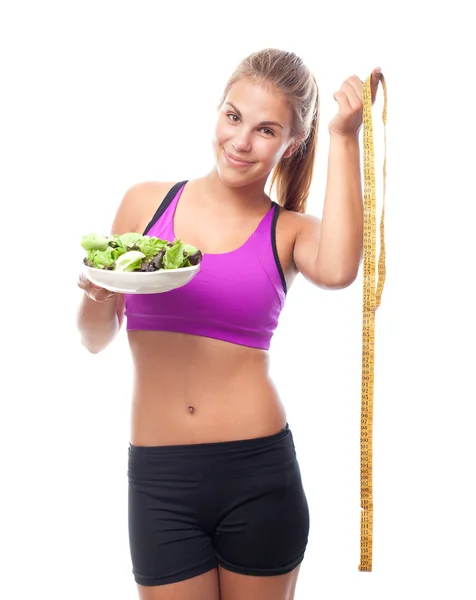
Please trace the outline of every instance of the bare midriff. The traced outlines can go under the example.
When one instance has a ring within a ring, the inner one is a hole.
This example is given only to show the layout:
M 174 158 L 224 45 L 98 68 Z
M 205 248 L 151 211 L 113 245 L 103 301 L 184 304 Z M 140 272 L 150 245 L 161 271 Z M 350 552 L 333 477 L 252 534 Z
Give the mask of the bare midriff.
M 274 434 L 286 426 L 285 410 L 269 375 L 269 359 L 267 351 L 238 345 L 214 339 L 185 334 L 149 331 L 129 331 L 128 336 L 134 367 L 134 376 L 130 441 L 133 445 L 150 446 L 193 444 L 256 438 Z

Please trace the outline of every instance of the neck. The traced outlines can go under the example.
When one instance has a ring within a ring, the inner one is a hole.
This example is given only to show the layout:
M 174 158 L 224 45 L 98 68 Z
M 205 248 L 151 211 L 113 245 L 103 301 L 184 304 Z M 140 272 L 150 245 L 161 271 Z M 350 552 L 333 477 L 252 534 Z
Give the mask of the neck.
M 269 207 L 270 200 L 264 189 L 267 180 L 258 180 L 246 185 L 234 186 L 228 185 L 221 180 L 215 167 L 212 171 L 202 178 L 203 187 L 205 194 L 209 199 L 210 203 L 216 204 L 228 211 L 229 209 L 243 211 L 243 209 L 254 210 L 261 213 Z

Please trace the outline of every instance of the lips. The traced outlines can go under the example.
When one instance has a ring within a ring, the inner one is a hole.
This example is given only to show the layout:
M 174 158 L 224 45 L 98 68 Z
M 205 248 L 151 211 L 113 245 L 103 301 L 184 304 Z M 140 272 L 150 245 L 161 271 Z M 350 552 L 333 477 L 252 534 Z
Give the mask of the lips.
M 254 164 L 254 161 L 246 161 L 234 155 L 229 153 L 225 150 L 224 149 L 225 156 L 230 165 L 245 167 Z

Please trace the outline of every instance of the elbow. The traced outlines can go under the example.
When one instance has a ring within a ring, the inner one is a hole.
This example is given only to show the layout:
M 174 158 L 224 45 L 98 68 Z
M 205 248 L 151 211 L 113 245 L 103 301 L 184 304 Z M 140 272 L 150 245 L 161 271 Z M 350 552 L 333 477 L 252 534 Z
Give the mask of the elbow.
M 82 346 L 91 354 L 95 355 L 100 353 L 108 347 L 114 338 L 114 335 L 98 335 L 97 332 L 84 331 L 81 332 L 80 341 Z
M 91 354 L 96 355 L 100 353 L 105 347 L 104 345 L 99 345 L 87 340 L 83 339 L 81 341 L 82 346 Z
M 325 273 L 319 273 L 310 280 L 319 287 L 330 290 L 335 290 L 344 289 L 352 285 L 356 279 L 358 274 L 358 269 L 356 270 L 350 270 L 336 271 Z
M 80 340 L 83 347 L 91 354 L 99 354 L 111 344 L 120 330 L 122 320 L 116 318 L 112 323 L 102 327 L 95 326 L 94 324 L 87 326 L 82 322 L 78 322 L 78 327 L 80 335 Z
M 334 288 L 341 289 L 346 288 L 352 285 L 356 279 L 358 274 L 358 267 L 357 269 L 353 269 L 339 274 L 334 283 Z
M 96 355 L 100 353 L 104 348 L 100 347 L 94 347 L 88 346 L 90 347 L 86 347 L 86 348 L 90 354 Z
M 331 279 L 325 280 L 321 286 L 327 289 L 333 290 L 337 290 L 344 289 L 351 286 L 356 279 L 356 275 L 354 276 L 346 276 L 338 277 Z
M 313 283 L 325 289 L 333 289 L 337 290 L 346 288 L 352 285 L 356 279 L 358 275 L 361 262 L 361 256 L 354 257 L 350 260 L 340 260 L 333 264 L 329 262 L 327 264 L 317 263 L 312 279 Z
M 79 333 L 79 339 L 81 346 L 91 354 L 98 354 L 103 349 L 100 344 L 96 343 L 98 342 L 97 337 L 93 336 L 87 328 L 83 327 L 83 323 L 78 319 L 77 326 Z

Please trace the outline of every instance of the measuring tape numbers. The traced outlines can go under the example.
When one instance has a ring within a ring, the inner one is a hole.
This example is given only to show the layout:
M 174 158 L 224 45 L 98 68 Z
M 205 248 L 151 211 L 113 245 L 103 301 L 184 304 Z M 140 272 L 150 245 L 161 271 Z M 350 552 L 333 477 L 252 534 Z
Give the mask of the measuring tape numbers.
M 362 355 L 360 449 L 361 520 L 360 545 L 361 549 L 359 571 L 368 572 L 372 571 L 373 521 L 373 485 L 372 468 L 373 448 L 372 444 L 373 430 L 374 380 L 375 336 L 375 313 L 380 304 L 386 274 L 385 263 L 384 222 L 386 171 L 385 129 L 387 118 L 387 90 L 384 78 L 382 74 L 379 81 L 382 85 L 384 94 L 384 106 L 382 116 L 384 127 L 383 203 L 380 224 L 380 251 L 378 265 L 378 281 L 376 286 L 376 235 L 377 231 L 376 216 L 377 209 L 376 194 L 375 158 L 372 116 L 371 75 L 366 80 L 363 87 L 363 155 L 364 201 L 363 252 L 363 294 L 362 317 Z

